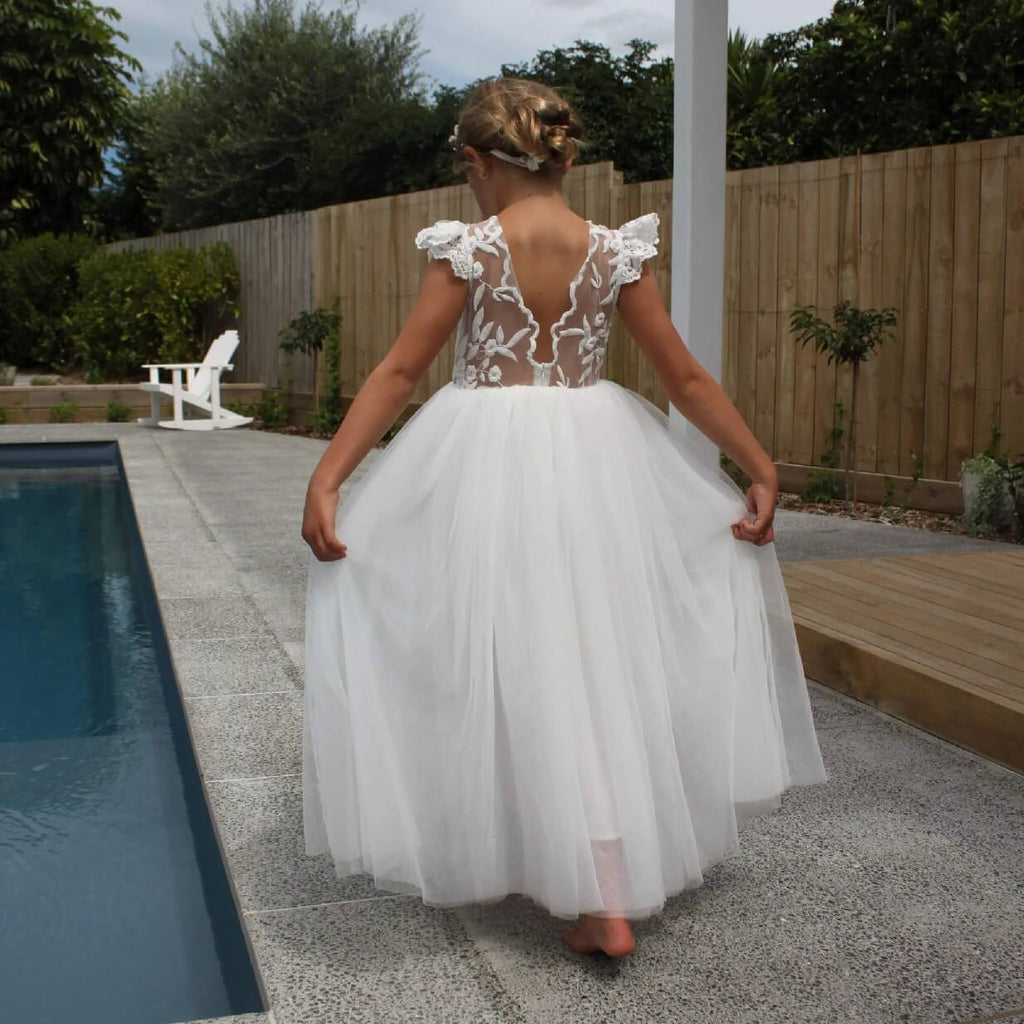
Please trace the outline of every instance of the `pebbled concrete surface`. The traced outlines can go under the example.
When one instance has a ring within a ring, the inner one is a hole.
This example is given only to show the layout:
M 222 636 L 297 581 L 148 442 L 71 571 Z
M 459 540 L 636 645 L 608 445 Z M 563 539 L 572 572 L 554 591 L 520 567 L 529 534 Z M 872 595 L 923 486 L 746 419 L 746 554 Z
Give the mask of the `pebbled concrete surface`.
M 302 849 L 300 751 L 303 604 L 307 554 L 298 532 L 305 484 L 325 442 L 243 430 L 188 435 L 127 425 L 0 426 L 0 441 L 119 439 L 210 803 L 271 1010 L 249 1018 L 222 1018 L 224 1024 L 324 1024 L 346 1021 L 549 1024 L 890 1024 L 1024 1023 L 1024 777 L 809 681 L 809 690 L 830 781 L 786 793 L 781 810 L 744 824 L 741 850 L 706 873 L 705 884 L 670 901 L 663 915 L 637 924 L 638 951 L 623 963 L 575 956 L 558 938 L 562 926 L 529 900 L 513 896 L 498 904 L 442 911 L 424 907 L 416 897 L 379 893 L 365 876 L 337 879 L 327 857 L 307 858 Z M 988 542 L 781 510 L 775 523 L 780 560 L 854 557 L 990 546 Z

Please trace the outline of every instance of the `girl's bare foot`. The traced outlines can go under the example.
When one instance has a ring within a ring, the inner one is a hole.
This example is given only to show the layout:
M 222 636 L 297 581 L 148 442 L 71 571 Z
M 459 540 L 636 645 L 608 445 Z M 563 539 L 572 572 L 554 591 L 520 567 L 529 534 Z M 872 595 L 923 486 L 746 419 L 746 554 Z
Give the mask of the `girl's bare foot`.
M 635 938 L 627 919 L 622 917 L 611 918 L 583 915 L 583 922 L 578 927 L 564 931 L 561 937 L 576 951 L 585 955 L 600 951 L 611 957 L 623 957 L 633 952 L 635 948 Z

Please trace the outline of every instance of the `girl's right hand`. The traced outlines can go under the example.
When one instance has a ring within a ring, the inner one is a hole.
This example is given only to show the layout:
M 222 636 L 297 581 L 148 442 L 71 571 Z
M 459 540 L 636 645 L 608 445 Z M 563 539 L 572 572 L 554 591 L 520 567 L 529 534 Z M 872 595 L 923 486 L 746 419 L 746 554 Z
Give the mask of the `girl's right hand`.
M 301 535 L 320 561 L 333 561 L 346 557 L 347 548 L 336 535 L 335 524 L 339 494 L 337 490 L 321 488 L 311 483 L 306 496 Z
M 777 485 L 754 480 L 746 493 L 747 510 L 755 515 L 751 518 L 745 517 L 738 522 L 731 524 L 733 534 L 736 539 L 750 542 L 759 547 L 774 541 L 773 523 L 778 496 Z

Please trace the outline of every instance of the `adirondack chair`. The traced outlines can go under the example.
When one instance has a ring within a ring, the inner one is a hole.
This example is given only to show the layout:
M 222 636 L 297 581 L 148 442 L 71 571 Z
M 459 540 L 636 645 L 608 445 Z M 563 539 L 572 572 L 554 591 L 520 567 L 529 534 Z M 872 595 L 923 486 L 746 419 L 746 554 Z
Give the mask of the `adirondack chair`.
M 220 401 L 220 377 L 223 370 L 234 368 L 230 360 L 239 343 L 238 331 L 227 330 L 213 341 L 201 363 L 144 364 L 150 375 L 150 380 L 139 384 L 139 388 L 150 394 L 151 416 L 137 419 L 140 424 L 187 430 L 210 430 L 242 426 L 252 422 L 252 418 L 222 408 Z M 171 397 L 173 405 L 173 419 L 161 421 L 159 406 L 161 396 Z M 185 405 L 209 413 L 208 417 L 185 419 L 183 413 Z M 160 381 L 160 371 L 170 371 L 171 382 Z

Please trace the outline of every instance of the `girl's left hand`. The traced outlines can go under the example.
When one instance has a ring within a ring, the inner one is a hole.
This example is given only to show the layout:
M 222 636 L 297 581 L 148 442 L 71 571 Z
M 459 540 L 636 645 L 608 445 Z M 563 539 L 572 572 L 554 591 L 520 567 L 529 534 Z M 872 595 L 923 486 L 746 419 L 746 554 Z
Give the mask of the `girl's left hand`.
M 749 541 L 759 547 L 774 541 L 773 521 L 778 491 L 763 483 L 753 482 L 745 495 L 748 510 L 756 514 L 753 521 L 745 517 L 738 522 L 730 525 L 735 539 Z

